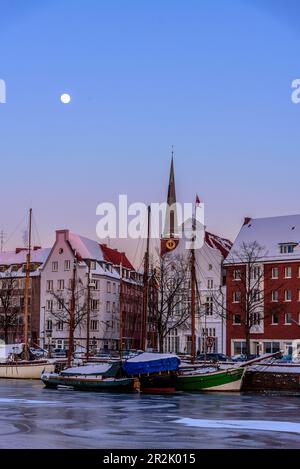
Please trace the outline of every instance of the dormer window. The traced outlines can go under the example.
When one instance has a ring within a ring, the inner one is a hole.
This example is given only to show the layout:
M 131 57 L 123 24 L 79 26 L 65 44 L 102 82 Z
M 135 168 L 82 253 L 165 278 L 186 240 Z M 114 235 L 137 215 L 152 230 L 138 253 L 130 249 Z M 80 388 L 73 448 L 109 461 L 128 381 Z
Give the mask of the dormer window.
M 280 246 L 280 253 L 283 254 L 289 254 L 294 252 L 295 248 L 297 245 L 297 243 L 282 243 L 278 246 Z
M 92 270 L 96 270 L 96 261 L 90 261 L 90 269 Z

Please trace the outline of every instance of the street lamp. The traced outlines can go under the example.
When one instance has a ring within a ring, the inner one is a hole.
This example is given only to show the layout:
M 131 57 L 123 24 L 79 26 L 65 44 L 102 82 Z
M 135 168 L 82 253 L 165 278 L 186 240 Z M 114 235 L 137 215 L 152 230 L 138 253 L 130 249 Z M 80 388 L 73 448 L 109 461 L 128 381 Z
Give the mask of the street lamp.
M 47 329 L 46 331 L 46 335 L 48 339 L 48 355 L 50 359 L 51 357 L 51 345 L 50 340 L 52 337 L 52 329 Z

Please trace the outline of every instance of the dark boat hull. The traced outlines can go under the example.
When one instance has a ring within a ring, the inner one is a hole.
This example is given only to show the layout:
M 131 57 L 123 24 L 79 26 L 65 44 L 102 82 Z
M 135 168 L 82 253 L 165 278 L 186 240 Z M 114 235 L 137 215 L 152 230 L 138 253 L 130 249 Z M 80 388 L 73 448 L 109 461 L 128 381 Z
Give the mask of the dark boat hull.
M 70 387 L 76 390 L 87 391 L 92 391 L 103 392 L 107 391 L 120 392 L 133 392 L 138 391 L 137 381 L 132 378 L 100 379 L 94 376 L 92 377 L 78 377 L 72 376 L 68 377 L 66 376 L 50 375 L 40 377 L 47 388 L 56 388 L 60 386 L 65 386 Z

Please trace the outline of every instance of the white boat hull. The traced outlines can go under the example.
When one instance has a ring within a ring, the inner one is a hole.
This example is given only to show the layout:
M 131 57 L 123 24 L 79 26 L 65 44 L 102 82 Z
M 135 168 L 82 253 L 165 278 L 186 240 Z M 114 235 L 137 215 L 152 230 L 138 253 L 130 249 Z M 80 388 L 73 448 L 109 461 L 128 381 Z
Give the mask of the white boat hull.
M 55 363 L 32 363 L 20 363 L 4 364 L 0 364 L 0 378 L 11 379 L 40 379 L 43 371 L 48 372 L 55 372 Z

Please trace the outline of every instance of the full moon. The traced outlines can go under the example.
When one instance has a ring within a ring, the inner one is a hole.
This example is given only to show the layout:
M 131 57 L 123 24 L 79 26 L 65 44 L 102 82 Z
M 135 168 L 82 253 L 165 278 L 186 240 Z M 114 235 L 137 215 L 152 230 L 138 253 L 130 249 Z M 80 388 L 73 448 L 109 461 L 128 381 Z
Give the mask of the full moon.
M 71 99 L 71 96 L 69 94 L 65 93 L 63 94 L 62 94 L 60 98 L 62 103 L 65 104 L 66 104 L 70 103 Z

